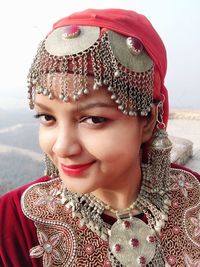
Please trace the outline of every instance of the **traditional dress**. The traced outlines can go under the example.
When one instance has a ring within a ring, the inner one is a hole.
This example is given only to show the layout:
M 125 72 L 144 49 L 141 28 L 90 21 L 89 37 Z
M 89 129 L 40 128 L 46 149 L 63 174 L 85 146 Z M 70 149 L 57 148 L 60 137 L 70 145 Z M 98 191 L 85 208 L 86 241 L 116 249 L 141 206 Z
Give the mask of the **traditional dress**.
M 81 226 L 79 218 L 72 216 L 72 212 L 65 207 L 56 193 L 59 190 L 61 183 L 60 179 L 51 179 L 47 176 L 39 179 L 31 184 L 26 185 L 7 194 L 0 199 L 0 236 L 0 266 L 4 267 L 39 266 L 105 266 L 103 267 L 113 266 L 108 251 L 108 242 L 102 239 L 94 232 L 86 226 Z M 168 221 L 161 233 L 160 238 L 161 248 L 166 258 L 166 262 L 160 265 L 153 260 L 146 266 L 173 266 L 186 267 L 200 266 L 200 182 L 199 184 L 200 176 L 187 170 L 174 165 L 171 169 L 170 173 L 171 187 L 170 185 L 171 197 L 171 204 Z M 103 219 L 109 228 L 116 220 L 112 217 L 103 215 Z M 148 224 L 146 217 L 141 213 L 138 218 Z M 123 266 L 116 262 L 116 266 Z

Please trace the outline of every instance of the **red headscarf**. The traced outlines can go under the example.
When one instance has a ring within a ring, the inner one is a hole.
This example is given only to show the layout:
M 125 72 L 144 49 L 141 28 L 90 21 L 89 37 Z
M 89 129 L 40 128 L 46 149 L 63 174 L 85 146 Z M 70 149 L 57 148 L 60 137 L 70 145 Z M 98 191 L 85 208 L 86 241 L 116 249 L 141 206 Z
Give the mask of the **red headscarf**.
M 165 124 L 167 124 L 168 118 L 168 94 L 166 89 L 164 85 L 164 80 L 166 73 L 167 66 L 167 62 L 166 51 L 163 43 L 160 37 L 153 27 L 149 20 L 145 16 L 132 11 L 117 9 L 104 9 L 100 10 L 94 9 L 87 9 L 87 10 L 80 12 L 75 13 L 56 22 L 53 26 L 53 30 L 57 28 L 69 25 L 94 26 L 108 29 L 124 35 L 130 37 L 135 37 L 141 41 L 145 48 L 148 53 L 154 62 L 155 66 L 154 89 L 154 99 L 163 99 L 162 95 L 164 95 L 164 109 L 163 120 Z

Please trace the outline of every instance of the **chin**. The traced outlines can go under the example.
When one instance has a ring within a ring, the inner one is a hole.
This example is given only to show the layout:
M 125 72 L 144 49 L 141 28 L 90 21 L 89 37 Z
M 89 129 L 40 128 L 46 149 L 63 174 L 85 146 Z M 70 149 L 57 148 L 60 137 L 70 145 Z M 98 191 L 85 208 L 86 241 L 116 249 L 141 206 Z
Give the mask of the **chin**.
M 96 190 L 97 188 L 97 186 L 93 184 L 89 183 L 85 180 L 87 179 L 79 179 L 81 178 L 75 179 L 73 177 L 73 181 L 70 181 L 64 177 L 63 178 L 61 177 L 62 180 L 64 185 L 67 189 L 68 190 L 75 193 L 81 194 L 85 194 L 90 193 Z

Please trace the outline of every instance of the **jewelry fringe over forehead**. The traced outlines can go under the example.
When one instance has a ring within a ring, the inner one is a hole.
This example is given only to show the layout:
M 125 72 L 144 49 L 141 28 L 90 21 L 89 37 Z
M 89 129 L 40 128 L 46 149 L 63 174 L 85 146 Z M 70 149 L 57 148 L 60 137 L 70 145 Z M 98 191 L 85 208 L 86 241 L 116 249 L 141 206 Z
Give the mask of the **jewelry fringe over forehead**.
M 140 41 L 133 37 L 126 37 L 109 30 L 102 30 L 98 27 L 82 26 L 77 26 L 73 25 L 58 28 L 51 32 L 41 43 L 28 75 L 28 97 L 30 101 L 30 108 L 33 109 L 34 105 L 35 94 L 42 94 L 52 99 L 55 97 L 53 88 L 55 77 L 59 75 L 58 81 L 60 90 L 59 94 L 59 98 L 65 102 L 79 100 L 81 96 L 89 94 L 89 90 L 87 82 L 88 75 L 93 75 L 94 79 L 93 90 L 100 90 L 103 84 L 111 94 L 111 98 L 118 105 L 118 109 L 127 115 L 134 116 L 138 115 L 147 116 L 153 105 L 154 65 L 151 59 Z M 69 73 L 73 73 L 73 87 L 69 91 L 67 76 Z

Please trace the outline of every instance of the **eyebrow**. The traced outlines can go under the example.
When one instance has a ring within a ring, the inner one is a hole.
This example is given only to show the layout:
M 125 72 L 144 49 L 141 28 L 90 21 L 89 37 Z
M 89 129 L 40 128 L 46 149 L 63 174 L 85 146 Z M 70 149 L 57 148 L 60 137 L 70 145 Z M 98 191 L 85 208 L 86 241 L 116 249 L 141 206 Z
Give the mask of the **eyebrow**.
M 103 108 L 115 108 L 115 103 L 98 102 L 92 102 L 90 103 L 82 104 L 82 103 L 76 107 L 76 111 L 80 112 L 86 110 L 96 108 L 98 107 Z M 41 103 L 37 102 L 35 102 L 35 105 L 39 107 L 48 111 L 52 111 L 51 107 L 49 107 Z M 78 105 L 78 102 L 77 103 Z
M 77 111 L 82 111 L 86 110 L 100 107 L 101 108 L 114 108 L 115 106 L 115 104 L 114 103 L 98 102 L 92 102 L 90 103 L 89 103 L 77 105 Z
M 48 111 L 52 111 L 53 110 L 49 107 L 45 105 L 44 105 L 41 103 L 35 101 L 34 105 L 38 106 L 39 107 Z

